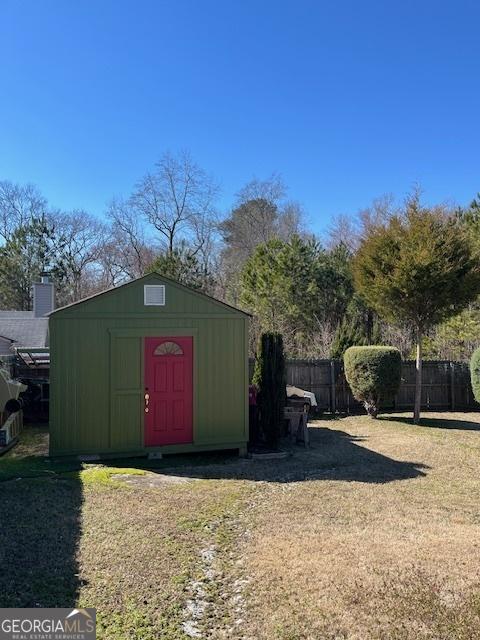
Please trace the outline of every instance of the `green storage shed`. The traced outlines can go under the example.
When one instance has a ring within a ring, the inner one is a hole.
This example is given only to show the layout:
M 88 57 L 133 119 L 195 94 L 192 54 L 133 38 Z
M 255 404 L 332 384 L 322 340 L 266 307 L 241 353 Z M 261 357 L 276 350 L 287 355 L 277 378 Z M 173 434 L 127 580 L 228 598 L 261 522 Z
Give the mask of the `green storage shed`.
M 244 454 L 248 438 L 248 314 L 162 276 L 154 273 L 54 311 L 49 319 L 51 369 L 50 388 L 50 455 L 96 455 L 106 457 L 199 451 L 218 449 L 238 449 Z

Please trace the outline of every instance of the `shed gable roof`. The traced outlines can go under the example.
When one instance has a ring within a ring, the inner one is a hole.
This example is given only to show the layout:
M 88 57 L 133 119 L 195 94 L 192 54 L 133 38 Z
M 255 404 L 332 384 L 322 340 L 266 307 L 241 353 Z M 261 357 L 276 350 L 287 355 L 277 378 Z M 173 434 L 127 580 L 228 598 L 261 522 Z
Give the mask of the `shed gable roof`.
M 195 312 L 240 315 L 248 317 L 250 314 L 177 282 L 158 273 L 154 272 L 123 284 L 116 286 L 55 310 L 48 315 L 52 316 L 64 313 L 73 315 L 77 313 L 137 313 L 142 312 L 146 314 L 171 313 L 190 313 Z M 166 285 L 166 306 L 145 306 L 143 302 L 143 286 L 147 284 Z M 183 298 L 184 307 L 180 302 Z

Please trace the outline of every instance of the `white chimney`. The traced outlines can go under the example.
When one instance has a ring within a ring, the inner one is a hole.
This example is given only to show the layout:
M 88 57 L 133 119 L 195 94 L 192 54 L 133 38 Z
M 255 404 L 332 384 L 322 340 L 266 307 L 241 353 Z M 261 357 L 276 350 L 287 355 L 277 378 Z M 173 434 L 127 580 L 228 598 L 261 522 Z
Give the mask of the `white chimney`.
M 34 283 L 32 288 L 33 290 L 33 313 L 34 317 L 43 317 L 54 310 L 55 306 L 55 301 L 54 284 L 49 279 L 48 274 L 42 272 L 41 277 L 41 282 Z

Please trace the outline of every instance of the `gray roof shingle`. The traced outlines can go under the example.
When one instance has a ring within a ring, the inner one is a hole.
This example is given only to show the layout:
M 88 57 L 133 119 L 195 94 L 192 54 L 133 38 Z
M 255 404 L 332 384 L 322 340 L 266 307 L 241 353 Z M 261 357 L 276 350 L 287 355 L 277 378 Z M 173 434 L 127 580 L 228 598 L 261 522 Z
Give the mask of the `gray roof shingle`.
M 48 318 L 34 318 L 32 312 L 12 311 L 0 311 L 0 335 L 14 341 L 13 347 L 31 347 L 40 348 L 48 346 Z

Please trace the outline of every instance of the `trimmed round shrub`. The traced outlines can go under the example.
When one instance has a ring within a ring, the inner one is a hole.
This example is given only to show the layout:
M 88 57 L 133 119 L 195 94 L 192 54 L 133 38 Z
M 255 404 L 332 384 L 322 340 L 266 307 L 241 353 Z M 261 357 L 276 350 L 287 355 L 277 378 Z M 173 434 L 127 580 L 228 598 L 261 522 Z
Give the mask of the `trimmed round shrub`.
M 477 402 L 480 402 L 480 348 L 477 348 L 474 352 L 471 358 L 470 363 L 470 367 L 471 383 L 474 396 Z
M 398 391 L 401 380 L 401 354 L 397 348 L 385 346 L 355 346 L 347 349 L 344 355 L 345 376 L 355 398 L 363 403 L 367 412 L 371 417 L 376 418 L 382 403 L 391 401 Z

